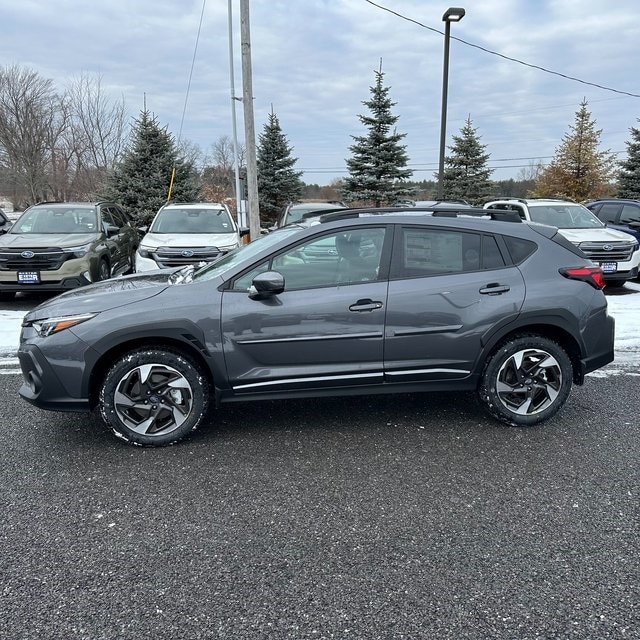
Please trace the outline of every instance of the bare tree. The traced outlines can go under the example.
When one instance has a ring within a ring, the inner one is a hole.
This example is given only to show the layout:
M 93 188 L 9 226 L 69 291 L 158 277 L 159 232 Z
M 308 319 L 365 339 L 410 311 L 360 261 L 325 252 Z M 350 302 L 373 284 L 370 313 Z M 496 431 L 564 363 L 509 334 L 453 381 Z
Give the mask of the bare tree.
M 72 115 L 73 131 L 69 141 L 73 146 L 75 157 L 75 181 L 76 191 L 83 192 L 88 197 L 102 191 L 109 171 L 112 170 L 121 156 L 128 137 L 127 112 L 124 99 L 114 100 L 105 95 L 102 88 L 101 76 L 93 77 L 83 74 L 72 82 L 66 93 L 70 106 Z
M 0 146 L 11 198 L 15 208 L 21 208 L 27 204 L 46 199 L 49 192 L 49 171 L 51 163 L 51 138 L 59 127 L 56 121 L 58 117 L 58 100 L 51 80 L 40 77 L 36 72 L 17 66 L 0 69 Z
M 231 138 L 225 135 L 220 137 L 212 144 L 211 151 L 211 156 L 207 158 L 206 165 L 203 172 L 203 181 L 208 193 L 213 193 L 218 194 L 218 198 L 230 198 L 235 199 L 234 149 Z M 244 166 L 245 150 L 244 146 L 240 145 L 238 149 L 238 167 Z

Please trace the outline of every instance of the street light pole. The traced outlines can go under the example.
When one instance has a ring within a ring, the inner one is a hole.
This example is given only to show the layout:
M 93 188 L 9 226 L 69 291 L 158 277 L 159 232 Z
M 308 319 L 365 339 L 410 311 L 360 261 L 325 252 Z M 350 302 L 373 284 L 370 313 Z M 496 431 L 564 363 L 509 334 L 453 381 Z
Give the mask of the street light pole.
M 465 10 L 462 8 L 450 7 L 444 14 L 442 19 L 445 23 L 444 53 L 443 70 L 442 104 L 441 117 L 440 143 L 437 199 L 441 201 L 444 197 L 444 164 L 445 154 L 446 124 L 448 88 L 449 51 L 450 45 L 450 28 L 451 22 L 458 22 L 465 16 Z

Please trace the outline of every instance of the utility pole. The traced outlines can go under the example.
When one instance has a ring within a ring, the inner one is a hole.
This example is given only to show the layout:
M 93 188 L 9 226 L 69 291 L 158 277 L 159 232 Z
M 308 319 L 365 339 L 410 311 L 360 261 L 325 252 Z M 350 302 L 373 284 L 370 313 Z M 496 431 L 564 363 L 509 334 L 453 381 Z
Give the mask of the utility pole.
M 249 13 L 249 0 L 240 0 L 241 40 L 242 68 L 244 121 L 247 168 L 248 211 L 250 235 L 250 241 L 256 240 L 260 234 L 260 223 L 257 178 L 257 170 L 255 132 L 253 106 L 251 56 Z
M 231 108 L 233 141 L 235 189 L 236 207 L 236 214 L 238 226 L 244 226 L 246 223 L 242 209 L 242 195 L 240 190 L 239 167 L 239 160 L 237 134 L 236 113 L 235 101 L 240 99 L 235 96 L 234 70 L 233 47 L 233 41 L 232 0 L 228 0 L 228 27 L 229 49 L 230 79 Z

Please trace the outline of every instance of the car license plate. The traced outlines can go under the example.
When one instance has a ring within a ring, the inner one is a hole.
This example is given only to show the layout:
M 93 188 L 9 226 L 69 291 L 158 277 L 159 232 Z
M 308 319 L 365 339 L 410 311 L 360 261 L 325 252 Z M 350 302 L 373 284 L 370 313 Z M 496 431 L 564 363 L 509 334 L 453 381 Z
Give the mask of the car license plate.
M 617 270 L 617 263 L 615 262 L 601 262 L 600 265 L 604 273 L 615 273 Z
M 17 279 L 19 283 L 24 284 L 36 284 L 40 283 L 40 273 L 37 271 L 25 271 L 17 273 Z

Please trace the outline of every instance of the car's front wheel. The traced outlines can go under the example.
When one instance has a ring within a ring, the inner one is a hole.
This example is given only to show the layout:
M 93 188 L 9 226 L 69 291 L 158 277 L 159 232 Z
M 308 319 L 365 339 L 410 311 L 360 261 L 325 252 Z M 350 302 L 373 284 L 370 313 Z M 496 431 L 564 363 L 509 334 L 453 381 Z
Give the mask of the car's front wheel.
M 184 354 L 160 347 L 139 348 L 120 357 L 106 373 L 99 391 L 99 410 L 104 423 L 119 437 L 131 443 L 143 446 L 163 446 L 175 443 L 197 428 L 204 420 L 209 400 L 209 384 L 198 365 Z
M 510 339 L 494 352 L 485 365 L 479 389 L 479 397 L 491 415 L 502 421 L 515 426 L 531 426 L 549 419 L 559 411 L 567 400 L 572 384 L 572 366 L 569 356 L 559 344 L 543 336 L 527 335 Z

